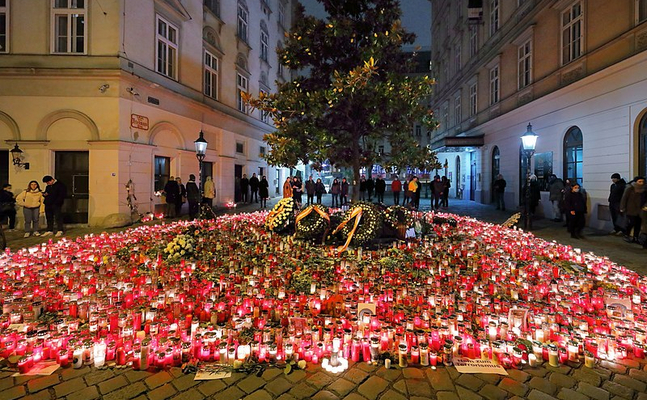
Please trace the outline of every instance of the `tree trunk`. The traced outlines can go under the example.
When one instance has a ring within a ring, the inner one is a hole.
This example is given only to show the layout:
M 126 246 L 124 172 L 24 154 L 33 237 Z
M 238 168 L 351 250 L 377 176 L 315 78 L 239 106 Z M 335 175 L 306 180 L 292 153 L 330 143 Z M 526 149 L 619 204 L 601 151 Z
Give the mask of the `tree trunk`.
M 360 152 L 359 143 L 357 139 L 353 144 L 353 158 L 352 162 L 353 170 L 353 184 L 352 201 L 355 202 L 359 200 L 360 171 L 361 167 L 360 158 Z

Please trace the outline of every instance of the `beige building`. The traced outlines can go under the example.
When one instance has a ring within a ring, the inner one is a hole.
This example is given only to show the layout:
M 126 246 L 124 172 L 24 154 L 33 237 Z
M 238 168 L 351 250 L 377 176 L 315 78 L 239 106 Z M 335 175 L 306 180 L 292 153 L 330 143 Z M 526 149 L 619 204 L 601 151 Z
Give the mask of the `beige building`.
M 290 25 L 296 0 L 133 0 L 111 1 L 68 0 L 0 0 L 0 139 L 4 149 L 0 151 L 0 182 L 10 181 L 17 193 L 31 180 L 40 181 L 44 175 L 53 175 L 68 186 L 68 198 L 64 207 L 66 221 L 99 225 L 108 214 L 129 212 L 126 185 L 131 181 L 139 212 L 159 210 L 163 199 L 156 195 L 170 176 L 181 177 L 185 184 L 190 173 L 198 176 L 198 164 L 193 143 L 203 130 L 208 146 L 203 167 L 203 176 L 213 176 L 216 187 L 216 202 L 220 205 L 237 200 L 236 181 L 243 174 L 267 175 L 272 196 L 285 178 L 285 171 L 271 167 L 260 157 L 266 150 L 262 135 L 274 130 L 270 120 L 258 111 L 246 108 L 240 97 L 240 90 L 255 94 L 276 90 L 275 82 L 290 79 L 290 72 L 278 66 L 276 51 Z M 12 164 L 9 151 L 16 143 L 22 151 L 22 163 L 29 163 L 29 169 Z
M 647 0 L 616 0 L 612 2 L 591 0 L 432 0 L 432 53 L 433 75 L 439 79 L 432 105 L 441 123 L 441 128 L 434 133 L 433 147 L 439 149 L 441 162 L 447 159 L 454 189 L 463 188 L 466 197 L 486 204 L 492 201 L 491 187 L 495 176 L 500 172 L 507 181 L 506 198 L 509 208 L 518 205 L 526 173 L 520 138 L 529 122 L 539 137 L 531 168 L 545 188 L 547 175 L 552 172 L 561 178 L 578 179 L 588 193 L 590 226 L 610 228 L 607 201 L 611 173 L 618 172 L 628 181 L 636 175 L 647 175 L 647 4 Z M 542 193 L 543 214 L 553 218 L 547 191 Z

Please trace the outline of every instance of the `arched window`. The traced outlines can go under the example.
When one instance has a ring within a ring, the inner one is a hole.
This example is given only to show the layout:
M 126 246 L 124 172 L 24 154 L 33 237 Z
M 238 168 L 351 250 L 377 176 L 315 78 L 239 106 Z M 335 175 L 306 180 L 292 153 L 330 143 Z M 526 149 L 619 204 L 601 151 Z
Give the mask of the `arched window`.
M 639 127 L 639 171 L 638 175 L 647 176 L 647 112 L 642 118 Z
M 579 127 L 574 126 L 568 130 L 565 136 L 564 141 L 564 178 L 569 179 L 578 183 L 583 184 L 583 137 L 582 132 Z
M 455 166 L 456 171 L 455 184 L 454 186 L 456 191 L 456 197 L 460 199 L 462 199 L 462 195 L 461 174 L 461 163 L 460 156 L 456 156 Z
M 498 147 L 499 146 L 495 146 L 492 152 L 492 174 L 491 176 L 492 180 L 492 184 L 497 178 L 497 177 L 500 173 L 500 151 Z M 494 192 L 492 191 L 491 193 L 492 201 L 494 201 Z

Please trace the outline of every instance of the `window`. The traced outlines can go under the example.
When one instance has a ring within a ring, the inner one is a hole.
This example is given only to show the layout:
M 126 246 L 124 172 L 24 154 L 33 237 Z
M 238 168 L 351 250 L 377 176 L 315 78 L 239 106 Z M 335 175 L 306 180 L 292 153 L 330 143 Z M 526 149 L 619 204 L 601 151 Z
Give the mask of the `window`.
M 157 40 L 156 56 L 157 60 L 156 71 L 173 79 L 176 79 L 177 75 L 178 39 L 178 29 L 159 15 L 157 17 L 157 27 L 156 42 Z
M 499 91 L 500 87 L 499 74 L 499 65 L 495 65 L 489 72 L 490 80 L 490 103 L 491 105 L 499 102 Z
M 209 52 L 205 50 L 204 67 L 204 94 L 214 99 L 218 100 L 219 74 L 218 75 L 219 68 L 219 59 Z
M 268 123 L 269 121 L 269 113 L 266 111 L 259 109 L 260 117 L 261 121 L 265 123 Z M 265 95 L 267 95 L 268 94 L 266 90 L 261 89 L 260 92 L 261 93 Z
M 443 108 L 442 121 L 443 121 L 442 126 L 444 130 L 447 130 L 448 129 L 449 119 L 449 109 L 448 105 L 445 105 Z
M 248 92 L 248 79 L 239 73 L 237 73 L 237 106 L 238 110 L 244 113 L 247 113 L 247 106 L 243 100 L 242 92 Z
M 7 0 L 0 0 L 0 53 L 4 53 L 8 52 L 7 46 L 9 42 L 8 37 L 9 16 Z
M 285 26 L 285 6 L 281 0 L 279 0 L 278 3 L 278 22 L 281 26 Z
M 636 5 L 637 11 L 636 9 L 637 22 L 638 24 L 643 22 L 647 20 L 647 0 L 636 0 Z
M 461 44 L 457 43 L 454 48 L 454 58 L 455 70 L 457 74 L 460 70 L 462 66 L 462 54 Z
M 220 0 L 204 0 L 204 6 L 210 11 L 217 16 L 220 16 Z
M 475 82 L 469 86 L 469 96 L 470 116 L 476 116 L 476 115 L 478 111 L 477 106 L 478 108 L 477 101 L 477 83 Z
M 500 12 L 499 5 L 499 0 L 490 0 L 490 21 L 489 19 L 490 35 L 492 35 L 499 30 L 499 13 Z
M 280 60 L 280 58 L 279 56 L 277 75 L 279 76 L 277 77 L 283 78 L 284 67 Z M 283 46 L 281 42 L 279 41 L 277 44 L 277 49 L 279 53 L 280 53 L 283 48 Z
M 581 185 L 583 182 L 583 138 L 582 131 L 577 127 L 571 127 L 565 135 L 564 144 L 564 177 L 568 179 L 575 180 Z
M 378 153 L 380 156 L 384 155 L 384 145 L 379 145 L 378 148 Z
M 239 3 L 238 4 L 237 34 L 240 39 L 246 42 L 248 41 L 248 12 L 246 8 L 243 4 Z
M 170 158 L 168 157 L 154 156 L 154 191 L 157 192 L 163 190 L 170 177 Z
M 477 54 L 478 50 L 478 27 L 472 24 L 469 28 L 469 45 L 470 57 L 474 57 Z
M 268 60 L 269 48 L 269 36 L 266 29 L 263 29 L 263 27 L 261 27 L 260 40 L 260 58 L 265 61 L 267 62 Z
M 422 128 L 421 125 L 417 125 L 416 123 L 415 128 L 415 136 L 417 137 L 421 137 Z
M 562 64 L 566 64 L 581 56 L 583 45 L 583 15 L 582 4 L 578 1 L 562 13 Z
M 266 155 L 266 147 L 262 146 L 260 146 L 259 150 L 259 154 L 262 158 L 263 157 Z
M 240 142 L 236 142 L 236 153 L 243 154 L 244 154 L 244 143 Z
M 52 53 L 83 54 L 86 52 L 87 35 L 86 22 L 86 0 L 53 0 L 52 19 L 52 39 L 53 37 L 52 49 Z
M 525 87 L 529 85 L 532 81 L 532 46 L 530 39 L 527 41 L 518 48 L 518 88 L 520 89 Z
M 647 176 L 647 114 L 643 115 L 643 116 L 639 126 L 639 171 L 638 175 Z
M 460 125 L 462 120 L 461 97 L 459 93 L 454 99 L 454 117 L 455 119 L 454 124 L 456 125 Z

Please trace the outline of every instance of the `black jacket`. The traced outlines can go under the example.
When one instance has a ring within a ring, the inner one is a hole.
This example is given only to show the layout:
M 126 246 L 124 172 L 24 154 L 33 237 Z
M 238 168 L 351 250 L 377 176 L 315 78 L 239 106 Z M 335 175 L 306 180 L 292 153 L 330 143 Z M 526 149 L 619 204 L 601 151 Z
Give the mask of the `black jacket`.
M 269 184 L 267 180 L 268 179 L 263 178 L 259 183 L 259 196 L 263 199 L 269 198 Z
M 575 211 L 577 213 L 586 213 L 587 211 L 586 199 L 582 192 L 570 192 L 566 194 L 564 202 L 564 210 L 567 212 Z
M 249 180 L 249 185 L 252 191 L 254 191 L 258 190 L 259 186 L 259 180 L 256 176 L 252 176 Z
M 57 180 L 51 185 L 47 185 L 45 191 L 44 204 L 47 206 L 62 206 L 64 202 L 67 192 L 67 190 L 64 184 Z
M 375 189 L 376 193 L 380 194 L 384 194 L 384 193 L 386 189 L 386 183 L 384 179 L 378 178 L 375 182 Z
M 620 179 L 618 182 L 614 183 L 610 186 L 610 193 L 608 199 L 608 203 L 619 205 L 620 203 L 626 187 L 626 183 L 624 179 Z
M 181 201 L 180 196 L 180 188 L 178 183 L 174 180 L 170 180 L 165 184 L 164 190 L 166 197 L 166 203 L 170 203 L 174 204 L 178 201 Z
M 192 202 L 197 203 L 201 200 L 201 196 L 200 191 L 195 181 L 189 181 L 186 185 L 186 194 L 188 202 Z

